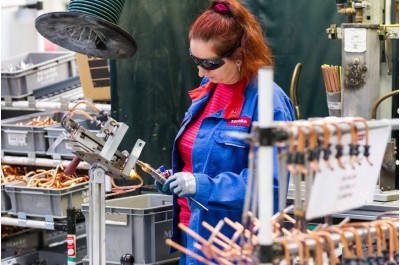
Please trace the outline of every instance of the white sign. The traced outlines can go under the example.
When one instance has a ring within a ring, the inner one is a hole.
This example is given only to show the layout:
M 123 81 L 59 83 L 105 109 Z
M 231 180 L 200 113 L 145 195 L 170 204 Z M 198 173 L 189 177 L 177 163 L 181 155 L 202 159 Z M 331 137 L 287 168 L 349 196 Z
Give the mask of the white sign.
M 26 133 L 18 134 L 10 133 L 7 135 L 8 139 L 8 144 L 11 146 L 27 146 L 27 138 L 26 140 L 27 135 Z
M 366 50 L 366 38 L 367 32 L 366 28 L 345 28 L 344 31 L 344 50 L 347 52 L 365 52 Z
M 372 201 L 377 183 L 390 131 L 390 125 L 376 129 L 369 130 L 369 143 L 370 147 L 369 152 L 369 161 L 373 162 L 371 166 L 363 155 L 365 141 L 365 132 L 361 130 L 357 141 L 360 146 L 359 164 L 354 162 L 351 166 L 349 154 L 350 133 L 343 134 L 342 141 L 345 155 L 341 158 L 345 169 L 339 167 L 338 162 L 334 156 L 336 150 L 334 150 L 337 140 L 335 136 L 331 136 L 331 141 L 332 145 L 331 149 L 333 153 L 329 161 L 332 165 L 334 170 L 329 169 L 322 158 L 319 163 L 321 171 L 316 174 L 311 192 L 305 219 L 312 219 L 360 207 Z
M 342 103 L 340 102 L 327 102 L 328 106 L 329 109 L 338 110 L 340 110 L 342 107 Z

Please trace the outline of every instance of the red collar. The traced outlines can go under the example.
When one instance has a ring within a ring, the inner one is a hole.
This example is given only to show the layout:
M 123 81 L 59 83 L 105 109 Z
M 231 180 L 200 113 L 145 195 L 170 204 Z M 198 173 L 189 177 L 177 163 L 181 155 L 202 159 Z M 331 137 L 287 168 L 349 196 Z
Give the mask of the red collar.
M 223 117 L 226 119 L 230 119 L 239 117 L 240 114 L 243 106 L 244 100 L 244 91 L 246 87 L 247 82 L 245 78 L 241 80 L 231 101 L 226 108 L 225 108 Z M 189 95 L 193 102 L 199 99 L 211 91 L 215 86 L 215 84 L 211 82 L 209 82 L 196 89 L 189 91 Z

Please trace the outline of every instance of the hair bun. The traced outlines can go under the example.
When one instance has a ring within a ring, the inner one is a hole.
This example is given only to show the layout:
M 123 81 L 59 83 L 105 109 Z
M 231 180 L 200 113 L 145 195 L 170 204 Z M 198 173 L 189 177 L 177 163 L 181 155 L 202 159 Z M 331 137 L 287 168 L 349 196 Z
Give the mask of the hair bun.
M 218 13 L 225 14 L 229 14 L 231 13 L 228 7 L 225 3 L 216 3 L 213 7 L 216 12 Z

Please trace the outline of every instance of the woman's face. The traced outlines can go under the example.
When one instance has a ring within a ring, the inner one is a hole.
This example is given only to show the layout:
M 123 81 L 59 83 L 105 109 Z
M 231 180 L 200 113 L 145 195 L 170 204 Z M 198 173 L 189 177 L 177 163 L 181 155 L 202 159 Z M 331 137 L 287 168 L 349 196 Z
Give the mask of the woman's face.
M 201 67 L 202 66 L 197 66 L 199 72 L 198 73 L 200 77 L 207 77 L 212 83 L 216 83 L 233 84 L 239 81 L 239 69 L 235 61 L 227 58 L 221 58 L 225 63 L 220 67 L 214 70 L 207 70 Z M 212 42 L 206 42 L 201 40 L 195 39 L 190 40 L 190 50 L 192 55 L 200 59 L 214 59 L 220 57 L 212 51 L 213 45 L 212 47 Z

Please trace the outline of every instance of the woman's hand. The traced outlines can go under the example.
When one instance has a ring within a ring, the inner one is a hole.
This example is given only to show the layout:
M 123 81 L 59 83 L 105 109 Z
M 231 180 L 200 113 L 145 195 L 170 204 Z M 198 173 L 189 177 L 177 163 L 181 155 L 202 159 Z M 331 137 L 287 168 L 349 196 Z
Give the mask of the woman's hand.
M 169 190 L 165 191 L 163 191 L 163 186 L 160 182 L 159 183 L 156 179 L 154 183 L 156 187 L 159 192 L 164 194 L 167 195 L 172 195 L 172 194 Z
M 162 188 L 163 193 L 168 192 L 168 191 L 179 196 L 180 197 L 190 197 L 190 196 L 195 194 L 196 192 L 196 180 L 193 174 L 192 174 L 188 172 L 179 172 L 173 175 L 174 176 L 169 177 Z

